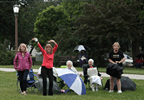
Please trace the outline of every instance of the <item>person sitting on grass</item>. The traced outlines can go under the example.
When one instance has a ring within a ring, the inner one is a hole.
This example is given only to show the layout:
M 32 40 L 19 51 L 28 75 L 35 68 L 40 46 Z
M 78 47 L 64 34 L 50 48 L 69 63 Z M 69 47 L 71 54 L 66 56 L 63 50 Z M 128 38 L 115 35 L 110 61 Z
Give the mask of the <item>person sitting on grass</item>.
M 77 74 L 81 76 L 83 75 L 81 74 L 79 74 L 76 69 L 77 68 L 73 67 L 73 62 L 69 60 L 66 62 L 66 64 L 68 69 L 70 69 L 76 73 Z

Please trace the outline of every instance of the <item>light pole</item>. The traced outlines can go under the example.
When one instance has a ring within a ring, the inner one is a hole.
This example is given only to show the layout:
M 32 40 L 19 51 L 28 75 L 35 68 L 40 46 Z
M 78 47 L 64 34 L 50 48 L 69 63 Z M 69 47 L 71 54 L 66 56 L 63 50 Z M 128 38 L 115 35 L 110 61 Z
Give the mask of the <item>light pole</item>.
M 18 28 L 17 21 L 18 17 L 19 9 L 20 6 L 16 4 L 13 6 L 13 9 L 15 17 L 15 54 L 17 54 L 18 48 Z

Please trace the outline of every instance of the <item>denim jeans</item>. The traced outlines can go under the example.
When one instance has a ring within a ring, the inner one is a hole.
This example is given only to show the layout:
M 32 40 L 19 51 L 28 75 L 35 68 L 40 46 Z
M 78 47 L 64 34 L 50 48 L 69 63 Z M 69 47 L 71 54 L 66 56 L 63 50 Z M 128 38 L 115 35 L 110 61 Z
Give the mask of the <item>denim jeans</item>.
M 27 76 L 29 72 L 29 70 L 24 70 L 26 71 L 18 71 L 18 72 L 20 83 L 21 92 L 26 91 L 27 83 Z
M 143 64 L 144 63 L 136 63 L 136 68 L 137 68 L 141 69 Z

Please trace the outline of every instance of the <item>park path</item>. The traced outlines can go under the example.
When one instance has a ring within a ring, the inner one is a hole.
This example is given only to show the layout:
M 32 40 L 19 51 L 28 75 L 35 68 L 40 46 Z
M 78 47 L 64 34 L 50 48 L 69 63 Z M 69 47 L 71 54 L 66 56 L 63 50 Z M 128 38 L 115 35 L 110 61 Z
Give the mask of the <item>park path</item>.
M 132 74 L 122 74 L 122 76 L 125 76 L 130 78 L 131 79 L 144 80 L 144 75 Z M 13 68 L 0 68 L 0 71 L 9 72 L 15 72 L 15 69 Z M 102 73 L 102 77 L 109 77 L 109 75 L 105 73 L 102 72 L 101 75 Z M 78 73 L 83 75 L 83 72 L 82 71 L 78 71 Z M 38 69 L 33 69 L 34 72 L 38 72 Z

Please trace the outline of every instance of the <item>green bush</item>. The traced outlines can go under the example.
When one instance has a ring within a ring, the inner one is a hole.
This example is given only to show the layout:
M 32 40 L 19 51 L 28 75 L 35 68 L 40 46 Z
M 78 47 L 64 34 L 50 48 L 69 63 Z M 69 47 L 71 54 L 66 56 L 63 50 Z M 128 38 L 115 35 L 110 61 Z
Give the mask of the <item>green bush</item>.
M 13 65 L 13 62 L 15 55 L 13 52 L 5 50 L 6 51 L 1 51 L 0 54 L 0 65 Z

